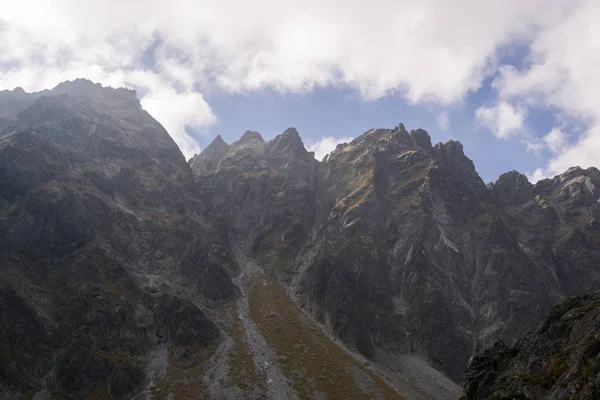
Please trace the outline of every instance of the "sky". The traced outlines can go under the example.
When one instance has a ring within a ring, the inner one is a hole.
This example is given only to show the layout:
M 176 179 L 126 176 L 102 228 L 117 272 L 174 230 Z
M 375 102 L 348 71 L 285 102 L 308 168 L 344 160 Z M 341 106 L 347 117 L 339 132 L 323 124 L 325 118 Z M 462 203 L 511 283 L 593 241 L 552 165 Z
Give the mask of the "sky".
M 298 129 L 307 148 L 321 158 L 341 142 L 345 142 L 373 127 L 392 127 L 401 122 L 409 129 L 424 128 L 435 142 L 459 139 L 485 182 L 493 181 L 504 172 L 515 169 L 526 174 L 533 181 L 559 174 L 572 166 L 600 166 L 600 5 L 598 0 L 377 0 L 255 0 L 251 2 L 236 0 L 23 0 L 3 3 L 0 18 L 0 90 L 21 87 L 28 91 L 46 90 L 67 79 L 85 78 L 111 86 L 136 88 L 143 107 L 162 123 L 187 158 L 201 151 L 219 133 L 228 143 L 237 140 L 245 130 L 257 130 L 268 140 L 292 126 Z

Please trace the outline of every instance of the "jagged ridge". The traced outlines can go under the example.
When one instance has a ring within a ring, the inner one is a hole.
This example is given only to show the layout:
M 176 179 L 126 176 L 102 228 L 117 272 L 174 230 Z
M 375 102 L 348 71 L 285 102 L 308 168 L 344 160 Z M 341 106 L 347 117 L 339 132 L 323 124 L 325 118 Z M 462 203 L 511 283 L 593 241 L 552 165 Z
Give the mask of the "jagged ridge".
M 457 140 L 433 145 L 425 130 L 407 131 L 402 124 L 393 129 L 374 129 L 337 148 L 320 163 L 307 154 L 295 130 L 289 130 L 269 142 L 256 144 L 250 151 L 229 150 L 219 161 L 219 169 L 207 177 L 196 175 L 196 182 L 215 214 L 247 249 L 287 283 L 301 304 L 345 342 L 367 356 L 377 358 L 384 354 L 418 353 L 458 381 L 471 353 L 499 338 L 513 340 L 536 324 L 555 301 L 566 295 L 600 287 L 592 261 L 600 253 L 597 227 L 600 177 L 596 169 L 572 170 L 551 180 L 530 184 L 525 176 L 513 172 L 502 176 L 487 188 Z M 270 151 L 277 143 L 284 142 L 288 135 L 294 138 L 294 151 Z
M 230 340 L 240 340 L 231 330 L 229 302 L 239 294 L 231 279 L 244 255 L 256 260 L 326 331 L 404 379 L 409 360 L 419 359 L 441 370 L 458 382 L 470 355 L 500 338 L 511 342 L 538 322 L 556 300 L 570 294 L 599 289 L 600 225 L 598 169 L 573 169 L 532 186 L 523 175 L 512 172 L 486 187 L 458 141 L 433 144 L 425 130 L 407 131 L 402 124 L 392 129 L 374 129 L 337 148 L 320 163 L 304 147 L 297 131 L 291 128 L 269 142 L 250 130 L 230 146 L 219 137 L 188 164 L 164 129 L 140 108 L 134 92 L 107 88 L 78 80 L 41 93 L 1 92 L 0 97 L 21 99 L 2 110 L 0 132 L 0 295 L 23 318 L 18 325 L 6 323 L 14 314 L 4 314 L 2 335 L 11 339 L 0 350 L 0 372 L 11 378 L 1 381 L 0 391 L 16 394 L 45 390 L 69 398 L 81 398 L 96 390 L 115 398 L 128 397 L 162 377 L 160 390 L 185 383 L 193 393 L 237 393 L 228 376 L 210 379 L 231 353 Z M 456 389 L 450 382 L 440 391 L 426 379 L 419 384 L 429 398 L 451 398 Z M 50 341 L 32 334 L 23 347 L 15 344 L 22 335 L 24 331 L 49 331 Z M 149 360 L 158 360 L 170 373 L 163 375 L 145 370 Z M 209 357 L 211 368 L 202 379 L 198 370 Z M 41 380 L 52 367 L 61 366 L 49 381 Z M 100 364 L 102 373 L 94 378 L 89 374 Z M 72 289 L 77 296 L 62 295 Z

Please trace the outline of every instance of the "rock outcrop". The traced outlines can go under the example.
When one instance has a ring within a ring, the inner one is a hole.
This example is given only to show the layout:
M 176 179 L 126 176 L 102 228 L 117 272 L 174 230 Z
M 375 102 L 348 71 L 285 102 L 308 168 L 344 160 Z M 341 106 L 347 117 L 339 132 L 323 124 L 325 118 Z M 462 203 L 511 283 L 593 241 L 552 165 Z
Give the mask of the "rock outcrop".
M 195 156 L 190 160 L 189 164 L 195 175 L 207 175 L 213 173 L 218 167 L 219 161 L 225 156 L 230 146 L 218 135 L 207 148 L 203 150 L 201 154 Z
M 600 293 L 575 296 L 554 306 L 546 320 L 536 329 L 526 335 L 513 346 L 507 346 L 500 341 L 471 359 L 467 370 L 464 386 L 463 400 L 490 399 L 574 399 L 590 400 L 600 398 L 600 341 L 598 329 L 600 325 Z

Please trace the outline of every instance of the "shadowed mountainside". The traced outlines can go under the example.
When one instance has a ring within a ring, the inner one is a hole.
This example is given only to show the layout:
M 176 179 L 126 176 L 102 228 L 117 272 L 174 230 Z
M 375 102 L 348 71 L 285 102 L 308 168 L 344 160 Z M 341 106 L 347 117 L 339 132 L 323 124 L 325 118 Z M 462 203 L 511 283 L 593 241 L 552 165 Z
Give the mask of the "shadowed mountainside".
M 187 368 L 204 359 L 220 341 L 221 332 L 205 311 L 237 296 L 237 290 L 230 278 L 237 268 L 223 241 L 201 213 L 201 208 L 194 194 L 192 175 L 183 156 L 169 135 L 149 114 L 142 110 L 133 90 L 103 88 L 84 80 L 62 83 L 51 91 L 33 95 L 24 108 L 12 114 L 4 108 L 5 121 L 10 120 L 0 134 L 0 325 L 0 393 L 35 393 L 43 388 L 62 398 L 83 398 L 94 393 L 112 398 L 127 398 L 144 387 L 148 378 L 146 371 L 147 358 L 158 348 L 167 349 L 169 362 Z

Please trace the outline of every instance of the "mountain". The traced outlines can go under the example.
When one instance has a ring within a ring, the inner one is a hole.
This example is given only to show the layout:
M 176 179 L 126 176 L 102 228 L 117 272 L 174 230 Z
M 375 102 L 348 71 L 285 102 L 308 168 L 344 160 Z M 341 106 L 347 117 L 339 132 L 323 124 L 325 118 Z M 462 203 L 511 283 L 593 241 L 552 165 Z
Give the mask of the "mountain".
M 320 163 L 305 148 L 297 129 L 290 128 L 268 142 L 258 132 L 248 131 L 230 145 L 220 137 L 187 162 L 164 128 L 142 109 L 133 90 L 108 88 L 80 78 L 39 93 L 0 91 L 0 335 L 0 398 L 214 398 L 356 398 L 455 399 L 470 357 L 501 339 L 511 345 L 540 322 L 555 302 L 576 293 L 600 291 L 600 171 L 573 167 L 557 177 L 531 184 L 524 175 L 512 171 L 486 186 L 458 141 L 434 144 L 423 129 L 409 131 L 401 124 L 391 129 L 373 129 L 338 147 Z
M 238 292 L 231 279 L 237 268 L 232 255 L 214 228 L 201 213 L 193 188 L 192 174 L 182 154 L 162 126 L 140 107 L 135 91 L 105 88 L 84 80 L 63 83 L 52 90 L 25 100 L 21 110 L 3 110 L 10 121 L 0 135 L 0 335 L 0 398 L 16 398 L 17 394 L 50 393 L 60 398 L 108 397 L 127 398 L 143 389 L 152 376 L 147 370 L 148 360 L 167 363 L 169 368 L 186 368 L 203 360 L 214 351 L 222 335 L 210 315 L 210 309 L 236 297 Z
M 513 172 L 501 176 L 497 182 L 486 186 L 456 140 L 432 146 L 429 135 L 423 130 L 407 131 L 401 124 L 393 129 L 372 129 L 350 143 L 340 145 L 320 164 L 305 152 L 295 131 L 290 129 L 267 144 L 257 138 L 238 150 L 245 141 L 244 137 L 219 158 L 216 170 L 209 174 L 196 174 L 196 183 L 217 219 L 225 222 L 238 240 L 245 240 L 246 250 L 282 281 L 300 306 L 349 347 L 392 368 L 401 369 L 401 354 L 416 354 L 458 382 L 472 353 L 500 339 L 512 341 L 536 325 L 555 302 L 570 294 L 600 289 L 598 257 L 600 249 L 600 189 L 599 170 L 574 168 L 557 177 L 532 185 L 524 175 Z M 278 143 L 286 143 L 283 151 L 270 151 Z
M 267 267 L 279 268 L 279 259 L 288 261 L 308 238 L 312 227 L 315 214 L 314 198 L 318 163 L 311 152 L 305 150 L 298 132 L 291 127 L 273 140 L 266 143 L 258 132 L 248 131 L 217 158 L 212 150 L 216 147 L 223 149 L 220 138 L 215 139 L 192 163 L 192 170 L 196 178 L 197 189 L 203 200 L 218 221 L 223 224 L 232 241 L 243 247 L 243 251 L 259 256 Z M 209 171 L 200 167 L 207 160 L 211 160 L 204 165 L 214 165 L 214 170 Z
M 598 337 L 598 324 L 600 320 L 600 293 L 595 293 L 576 296 L 554 306 L 546 320 L 536 329 L 526 335 L 513 346 L 508 347 L 501 341 L 472 359 L 467 370 L 464 388 L 466 394 L 460 399 L 557 399 L 562 398 L 595 399 L 600 398 L 600 365 L 599 361 L 600 341 Z

